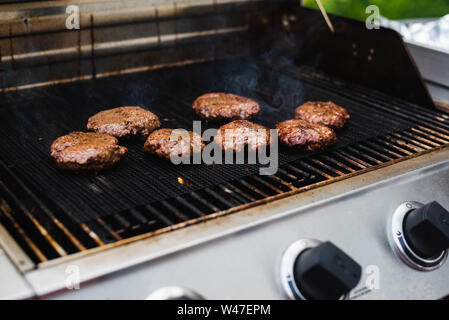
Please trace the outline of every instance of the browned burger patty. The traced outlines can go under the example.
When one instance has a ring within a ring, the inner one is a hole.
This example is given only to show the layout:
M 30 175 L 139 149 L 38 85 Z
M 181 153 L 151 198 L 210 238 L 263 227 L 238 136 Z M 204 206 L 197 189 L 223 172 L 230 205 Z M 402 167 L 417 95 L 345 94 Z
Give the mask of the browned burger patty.
M 60 168 L 75 171 L 98 171 L 109 168 L 124 158 L 127 153 L 127 148 L 119 145 L 117 139 L 107 134 L 96 133 L 72 132 L 70 134 L 60 137 L 53 142 L 50 148 L 50 152 L 56 163 Z
M 89 118 L 86 129 L 111 135 L 118 138 L 128 138 L 132 136 L 138 136 L 147 137 L 149 133 L 160 127 L 160 123 L 159 119 L 156 115 L 149 111 L 137 106 L 125 106 L 103 111 L 102 111 Z
M 343 128 L 346 122 L 350 117 L 346 109 L 332 102 L 316 102 L 307 102 L 295 110 L 295 119 L 302 119 L 310 123 L 316 124 L 320 124 L 328 126 L 335 129 L 339 129 Z
M 204 144 L 200 135 L 191 131 L 187 131 L 187 135 L 177 134 L 173 132 L 177 129 L 171 129 L 163 128 L 165 129 L 160 129 L 153 132 L 149 135 L 144 145 L 144 151 L 158 156 L 165 159 L 169 160 L 172 152 L 179 157 L 191 155 L 199 152 L 204 149 Z
M 223 150 L 238 152 L 244 149 L 247 144 L 249 149 L 250 150 L 254 151 L 263 146 L 268 146 L 270 143 L 270 130 L 261 125 L 250 122 L 246 120 L 236 120 L 222 126 L 218 130 L 218 134 L 215 136 L 214 141 L 221 146 Z
M 334 131 L 330 128 L 326 126 L 318 124 L 312 124 L 300 119 L 292 119 L 294 120 L 289 120 L 279 123 L 276 127 L 278 130 L 278 135 L 281 143 L 287 146 L 294 147 L 299 147 L 302 149 L 310 151 L 315 151 L 323 149 L 337 142 L 337 137 Z
M 204 119 L 210 121 L 233 120 L 242 120 L 254 117 L 260 112 L 260 107 L 257 102 L 248 98 L 232 94 L 222 93 L 209 93 L 201 96 L 196 99 L 193 104 L 193 108 L 196 113 Z

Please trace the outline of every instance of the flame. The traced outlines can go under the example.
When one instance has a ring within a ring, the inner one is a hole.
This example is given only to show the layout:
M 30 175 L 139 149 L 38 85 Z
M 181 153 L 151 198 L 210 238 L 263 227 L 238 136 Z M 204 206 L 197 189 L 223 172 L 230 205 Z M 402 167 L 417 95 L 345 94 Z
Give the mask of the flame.
M 184 179 L 180 177 L 177 178 L 177 179 L 180 184 L 184 184 Z

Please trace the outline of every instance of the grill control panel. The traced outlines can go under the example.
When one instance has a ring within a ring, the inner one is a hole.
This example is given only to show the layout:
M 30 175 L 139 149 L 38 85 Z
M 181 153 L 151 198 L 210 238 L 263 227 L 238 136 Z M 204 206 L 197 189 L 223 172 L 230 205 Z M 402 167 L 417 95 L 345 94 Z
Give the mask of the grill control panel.
M 438 202 L 434 201 L 425 205 L 419 202 L 409 201 L 400 205 L 393 214 L 388 225 L 388 234 L 390 243 L 396 256 L 412 268 L 422 271 L 431 271 L 440 267 L 445 261 L 448 255 L 449 243 L 449 212 L 441 206 Z

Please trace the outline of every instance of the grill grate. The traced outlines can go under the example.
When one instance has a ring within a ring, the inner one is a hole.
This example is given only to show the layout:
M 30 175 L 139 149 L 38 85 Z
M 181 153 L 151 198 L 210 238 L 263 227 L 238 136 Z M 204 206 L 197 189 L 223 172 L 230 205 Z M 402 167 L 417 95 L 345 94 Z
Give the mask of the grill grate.
M 279 93 L 277 85 L 282 84 L 281 89 L 288 90 L 298 85 L 317 95 L 324 94 L 344 102 L 352 108 L 351 113 L 355 115 L 351 121 L 352 128 L 340 135 L 342 141 L 337 147 L 324 152 L 299 154 L 282 152 L 280 170 L 273 176 L 259 176 L 254 174 L 254 168 L 229 174 L 230 179 L 215 179 L 212 184 L 203 183 L 207 176 L 197 179 L 194 170 L 173 171 L 184 178 L 184 184 L 178 193 L 163 187 L 160 193 L 165 196 L 115 212 L 95 216 L 72 210 L 61 205 L 61 199 L 52 199 L 47 190 L 40 190 L 33 181 L 18 170 L 16 164 L 4 160 L 0 161 L 0 220 L 24 251 L 37 265 L 66 256 L 105 248 L 170 231 L 222 215 L 227 214 L 293 194 L 301 192 L 441 148 L 449 144 L 449 115 L 440 112 L 430 111 L 376 92 L 346 83 L 336 85 L 335 81 L 316 74 L 314 70 L 289 66 L 288 70 L 274 69 L 271 65 L 259 64 L 257 69 L 244 68 L 241 74 L 247 75 L 255 72 L 256 76 L 271 79 L 277 74 L 282 75 L 274 86 L 263 86 L 261 81 L 254 85 L 248 84 L 252 77 L 239 78 L 235 72 L 242 65 L 232 61 L 233 69 L 226 62 L 223 68 L 215 68 L 212 72 L 232 71 L 216 77 L 217 82 L 205 80 L 209 85 L 232 90 L 245 84 L 253 89 L 250 95 L 257 95 L 258 100 L 268 96 L 270 107 L 264 107 L 265 117 L 273 116 L 274 121 L 279 120 L 279 112 L 284 120 L 289 117 L 285 108 L 297 102 L 294 96 Z M 191 103 L 190 99 L 201 91 L 210 89 L 195 82 L 181 87 L 178 82 L 172 86 L 185 89 L 169 99 L 167 93 L 162 94 L 165 102 L 173 107 L 165 114 L 171 118 L 165 125 L 191 125 L 189 116 L 179 116 L 177 112 Z M 95 193 L 97 204 L 94 210 L 102 210 L 101 204 L 120 207 L 123 201 L 136 199 L 132 192 L 143 192 L 135 189 L 119 189 L 124 192 L 123 197 L 112 198 L 101 188 L 113 188 L 124 181 L 111 175 L 107 177 L 99 175 L 92 184 L 90 192 Z M 27 130 L 31 124 L 40 124 L 39 113 L 26 117 L 22 114 L 18 101 L 14 98 L 12 108 L 3 108 L 3 112 L 23 116 L 19 142 L 27 142 Z M 66 108 L 77 108 L 73 102 L 61 96 L 49 96 L 47 90 L 37 90 L 33 92 L 34 102 L 49 99 L 53 103 L 59 102 Z M 66 114 L 62 112 L 58 115 L 65 121 L 58 124 L 58 129 L 68 131 L 77 129 Z M 203 74 L 210 64 L 197 67 L 189 67 L 182 72 Z M 25 162 L 35 170 L 47 165 L 41 160 Z M 83 201 L 83 191 L 73 189 L 72 199 Z M 131 156 L 126 166 L 138 165 L 138 159 Z M 74 121 L 85 122 L 85 114 L 81 112 Z M 126 172 L 132 174 L 129 178 L 140 182 L 137 172 Z M 104 91 L 89 96 L 97 103 L 96 97 L 104 96 Z M 76 94 L 76 87 L 68 87 L 66 93 Z M 10 147 L 3 132 L 4 148 Z M 165 183 L 166 176 L 152 177 Z M 276 104 L 276 94 L 283 101 Z M 26 155 L 22 153 L 20 160 L 26 160 Z M 353 133 L 366 132 L 357 137 Z M 19 92 L 7 97 L 13 99 Z M 227 171 L 220 168 L 219 175 Z M 24 101 L 28 97 L 16 97 Z M 384 126 L 376 127 L 382 121 Z M 38 157 L 37 153 L 27 155 Z M 308 99 L 306 95 L 298 99 Z M 57 183 L 55 179 L 49 182 Z

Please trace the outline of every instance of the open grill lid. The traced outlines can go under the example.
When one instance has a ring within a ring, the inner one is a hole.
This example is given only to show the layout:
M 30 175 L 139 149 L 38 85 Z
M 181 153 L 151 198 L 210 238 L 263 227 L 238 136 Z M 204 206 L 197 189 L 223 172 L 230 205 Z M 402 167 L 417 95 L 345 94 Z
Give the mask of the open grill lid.
M 67 17 L 66 7 L 59 4 L 41 6 L 37 4 L 0 5 L 0 66 L 1 88 L 12 90 L 24 87 L 100 77 L 160 67 L 169 64 L 180 64 L 203 59 L 213 59 L 225 55 L 246 55 L 246 51 L 269 52 L 277 47 L 282 50 L 296 50 L 296 57 L 299 64 L 309 64 L 343 79 L 367 86 L 428 108 L 434 108 L 433 102 L 420 75 L 399 34 L 389 29 L 368 30 L 364 23 L 330 15 L 336 31 L 332 34 L 318 11 L 301 8 L 297 1 L 287 0 L 280 1 L 198 0 L 180 3 L 175 2 L 132 0 L 117 6 L 116 1 L 84 2 L 78 6 L 80 29 L 68 30 L 66 26 Z M 242 43 L 225 45 L 219 42 L 230 41 L 228 35 L 242 39 Z M 286 43 L 278 40 L 286 38 L 286 34 L 294 42 L 293 46 L 285 47 Z M 158 50 L 164 50 L 164 57 L 160 57 Z M 213 40 L 220 40 L 212 45 Z

